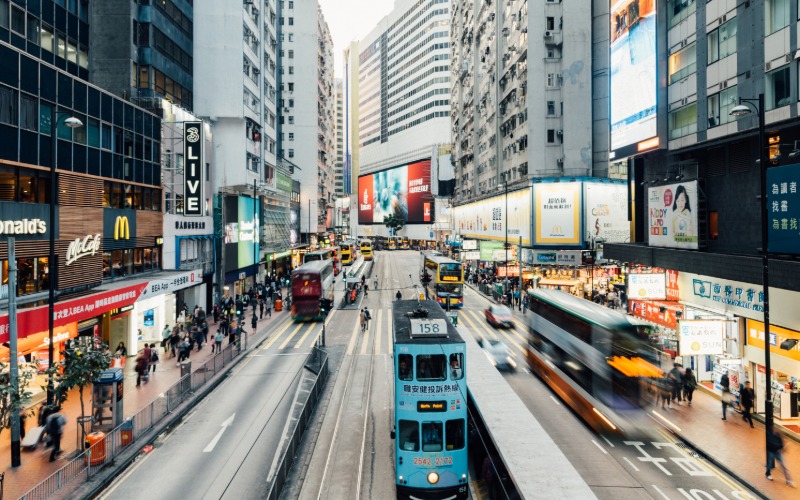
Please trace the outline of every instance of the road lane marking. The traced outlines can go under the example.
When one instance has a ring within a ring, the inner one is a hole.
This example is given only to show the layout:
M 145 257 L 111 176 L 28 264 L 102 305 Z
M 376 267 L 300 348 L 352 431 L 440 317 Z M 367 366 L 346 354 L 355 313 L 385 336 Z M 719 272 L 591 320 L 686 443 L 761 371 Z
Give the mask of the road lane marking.
M 320 335 L 322 329 L 316 330 L 316 328 L 312 328 L 307 330 L 305 334 L 300 338 L 294 346 L 295 349 L 299 349 L 312 331 L 317 331 Z M 336 312 L 336 309 L 333 309 L 328 315 L 324 321 L 326 328 L 329 323 Z M 309 347 L 312 347 L 314 342 L 315 342 L 318 335 L 315 335 L 311 344 Z
M 655 410 L 653 410 L 652 413 L 654 415 L 674 429 L 678 432 L 681 432 L 681 430 L 678 426 L 673 423 L 668 419 Z
M 560 406 L 561 404 L 558 400 L 557 398 L 556 398 L 552 395 L 548 396 L 553 400 L 555 404 Z
M 378 308 L 377 314 L 377 318 L 375 324 L 375 333 L 374 348 L 373 353 L 377 355 L 380 353 L 381 328 L 382 310 Z
M 485 339 L 478 329 L 472 322 L 467 314 L 465 314 L 460 318 L 464 320 L 464 324 L 469 326 L 469 330 L 473 337 L 477 336 L 478 338 L 476 340 L 482 343 Z
M 287 321 L 282 327 L 272 334 L 270 335 L 268 340 L 264 344 L 261 348 L 263 350 L 269 349 L 273 345 L 289 326 L 293 324 L 291 321 Z
M 601 436 L 608 444 L 611 448 L 614 448 L 616 446 L 613 443 L 604 436 Z
M 669 497 L 663 492 L 655 485 L 652 485 L 653 490 L 654 489 L 660 494 L 667 500 L 669 500 Z
M 393 339 L 392 324 L 392 320 L 391 305 L 390 308 L 387 312 L 387 336 L 388 354 L 393 358 Z
M 348 355 L 352 355 L 353 352 L 358 339 L 358 334 L 360 330 L 360 323 L 357 321 L 354 326 L 354 328 L 349 341 L 346 353 Z
M 221 428 L 215 436 L 209 443 L 203 451 L 203 453 L 207 453 L 212 452 L 217 444 L 221 438 L 226 429 L 231 426 L 233 422 L 235 417 L 235 412 L 221 424 Z
M 597 441 L 593 440 L 592 439 L 592 443 L 594 443 L 604 454 L 608 455 L 608 453 Z
M 284 349 L 295 335 L 302 327 L 307 326 L 310 328 L 308 329 L 314 328 L 315 324 L 300 323 L 286 338 L 278 347 L 280 349 Z
M 623 458 L 629 465 L 632 468 L 637 472 L 639 472 L 639 468 L 638 468 L 634 465 L 632 461 L 630 461 L 627 457 L 623 457 Z

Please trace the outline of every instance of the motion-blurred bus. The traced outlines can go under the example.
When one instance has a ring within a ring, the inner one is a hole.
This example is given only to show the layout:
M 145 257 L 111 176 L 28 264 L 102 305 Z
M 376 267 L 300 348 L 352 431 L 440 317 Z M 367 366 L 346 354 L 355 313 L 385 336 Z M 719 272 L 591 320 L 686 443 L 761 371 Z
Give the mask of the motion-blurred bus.
M 334 296 L 333 283 L 334 285 L 333 261 L 328 259 L 308 262 L 293 270 L 291 274 L 291 291 L 292 297 L 291 308 L 292 320 L 297 321 L 310 321 L 323 319 L 319 301 L 323 297 L 333 300 Z
M 341 270 L 342 265 L 339 259 L 339 254 L 340 250 L 339 247 L 330 247 L 304 254 L 303 261 L 305 263 L 322 260 L 332 260 L 334 275 L 338 275 Z

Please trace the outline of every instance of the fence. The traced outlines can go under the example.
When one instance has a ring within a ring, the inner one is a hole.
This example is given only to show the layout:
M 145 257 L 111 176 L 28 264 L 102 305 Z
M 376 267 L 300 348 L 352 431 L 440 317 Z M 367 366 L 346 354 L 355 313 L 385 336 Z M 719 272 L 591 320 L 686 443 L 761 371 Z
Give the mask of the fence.
M 228 365 L 247 347 L 247 335 L 245 332 L 236 344 L 230 344 L 212 358 L 192 372 L 182 377 L 154 401 L 111 431 L 101 440 L 90 447 L 21 497 L 22 500 L 36 500 L 48 498 L 79 480 L 87 481 L 96 475 L 106 464 L 110 463 L 123 452 L 128 450 L 138 437 L 149 431 L 221 370 Z

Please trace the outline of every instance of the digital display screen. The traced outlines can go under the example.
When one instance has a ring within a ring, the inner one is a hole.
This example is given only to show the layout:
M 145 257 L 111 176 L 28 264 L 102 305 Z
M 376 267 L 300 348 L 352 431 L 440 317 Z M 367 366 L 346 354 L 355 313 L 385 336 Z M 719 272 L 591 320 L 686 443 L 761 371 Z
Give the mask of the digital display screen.
M 431 162 L 429 158 L 358 177 L 358 216 L 359 224 L 383 224 L 385 216 L 396 215 L 409 224 L 418 224 L 434 222 L 433 211 L 434 201 L 430 186 Z
M 227 196 L 225 200 L 224 210 L 225 226 L 224 242 L 226 255 L 225 259 L 226 265 L 226 272 L 247 267 L 256 264 L 259 253 L 259 218 L 258 207 L 253 198 L 240 196 Z
M 417 401 L 417 411 L 421 413 L 436 412 L 447 412 L 447 401 Z

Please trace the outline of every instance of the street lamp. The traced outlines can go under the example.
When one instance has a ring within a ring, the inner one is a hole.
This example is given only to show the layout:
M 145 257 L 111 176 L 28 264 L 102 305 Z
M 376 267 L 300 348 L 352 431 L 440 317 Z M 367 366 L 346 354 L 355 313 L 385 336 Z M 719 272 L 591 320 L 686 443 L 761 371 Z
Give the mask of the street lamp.
M 57 190 L 56 181 L 58 157 L 57 152 L 58 140 L 57 136 L 58 130 L 58 124 L 61 118 L 65 118 L 63 124 L 72 129 L 84 126 L 82 122 L 68 113 L 57 111 L 57 107 L 54 103 L 51 109 L 51 151 L 50 182 L 49 216 L 50 222 L 48 268 L 48 353 L 49 357 L 48 368 L 52 368 L 54 356 L 54 322 L 55 290 L 58 278 L 58 266 L 54 264 L 56 260 L 55 249 L 55 227 Z M 48 374 L 47 393 L 47 404 L 52 405 L 54 401 L 54 386 L 52 369 Z
M 767 161 L 765 153 L 766 136 L 765 138 L 765 117 L 764 94 L 760 93 L 757 99 L 739 98 L 739 104 L 730 111 L 730 115 L 738 117 L 750 115 L 753 111 L 751 106 L 758 115 L 758 140 L 760 172 L 760 201 L 761 223 L 762 284 L 763 290 L 763 318 L 765 338 L 765 358 L 764 362 L 766 374 L 765 401 L 765 422 L 767 430 L 771 429 L 773 422 L 773 405 L 771 391 L 771 369 L 769 303 L 769 266 L 767 212 Z M 769 445 L 767 436 L 767 448 Z

